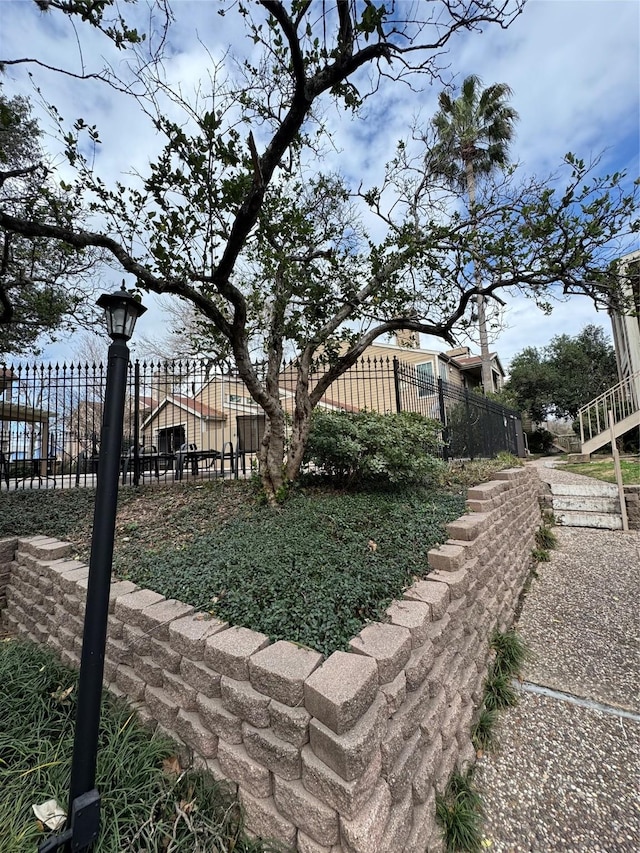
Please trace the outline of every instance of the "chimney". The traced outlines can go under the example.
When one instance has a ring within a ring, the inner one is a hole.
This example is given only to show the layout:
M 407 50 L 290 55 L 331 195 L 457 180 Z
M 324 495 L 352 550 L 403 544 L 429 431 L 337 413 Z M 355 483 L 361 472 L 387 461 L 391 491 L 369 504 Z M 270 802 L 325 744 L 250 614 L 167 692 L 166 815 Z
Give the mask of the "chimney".
M 461 346 L 456 348 L 444 351 L 446 355 L 452 358 L 461 357 L 470 357 L 470 352 L 469 347 Z
M 398 330 L 396 333 L 396 345 L 403 348 L 410 349 L 415 349 L 420 347 L 419 333 L 407 330 Z

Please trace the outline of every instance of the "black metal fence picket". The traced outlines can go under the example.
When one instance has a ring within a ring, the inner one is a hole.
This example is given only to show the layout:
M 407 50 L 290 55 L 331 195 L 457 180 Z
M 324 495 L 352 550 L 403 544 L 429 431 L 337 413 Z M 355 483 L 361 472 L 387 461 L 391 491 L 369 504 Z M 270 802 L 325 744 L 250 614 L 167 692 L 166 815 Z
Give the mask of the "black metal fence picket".
M 246 476 L 255 464 L 265 427 L 265 415 L 236 373 L 223 371 L 206 361 L 157 362 L 130 363 L 123 429 L 121 476 L 122 484 L 172 480 L 195 476 Z M 98 457 L 107 366 L 83 363 L 64 365 L 30 364 L 0 367 L 0 487 L 5 488 L 64 488 L 95 485 L 98 475 Z M 417 369 L 396 359 L 362 359 L 329 387 L 320 405 L 328 409 L 352 411 L 370 410 L 385 413 L 411 410 L 439 420 L 443 424 L 444 458 L 469 458 L 494 455 L 502 449 L 523 456 L 522 429 L 518 414 L 452 383 L 420 374 Z M 295 393 L 295 369 L 286 367 L 281 376 L 281 402 L 286 412 L 293 412 Z

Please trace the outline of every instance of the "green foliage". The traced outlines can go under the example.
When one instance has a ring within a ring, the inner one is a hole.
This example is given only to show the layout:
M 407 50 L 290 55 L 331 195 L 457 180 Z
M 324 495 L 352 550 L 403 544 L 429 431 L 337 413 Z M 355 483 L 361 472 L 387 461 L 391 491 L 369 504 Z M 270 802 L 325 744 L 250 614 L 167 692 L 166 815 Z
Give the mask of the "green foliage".
M 497 671 L 492 667 L 485 682 L 484 705 L 489 711 L 495 710 L 499 710 L 517 705 L 518 701 L 518 694 L 512 683 L 512 678 L 509 674 Z
M 529 412 L 534 421 L 543 421 L 550 415 L 557 417 L 576 417 L 578 409 L 618 382 L 615 352 L 601 328 L 594 325 L 588 325 L 575 337 L 564 335 L 555 336 L 546 347 L 540 349 L 528 347 L 514 357 L 510 366 L 510 378 L 506 386 L 508 392 L 514 396 L 520 409 Z
M 543 562 L 550 562 L 550 553 L 547 549 L 536 548 L 532 550 L 532 557 L 534 561 L 538 563 Z
M 461 850 L 467 853 L 479 853 L 482 849 L 481 827 L 482 823 L 482 805 L 480 797 L 473 784 L 473 768 L 470 768 L 465 774 L 455 771 L 450 779 L 444 792 L 436 795 L 436 816 L 442 828 L 446 853 L 456 853 Z
M 527 440 L 527 445 L 530 452 L 534 454 L 548 454 L 554 442 L 554 437 L 552 433 L 545 429 L 536 429 L 536 430 L 526 432 Z
M 478 459 L 470 461 L 458 461 L 450 462 L 442 473 L 441 484 L 451 487 L 467 488 L 480 483 L 490 481 L 498 471 L 510 468 L 523 466 L 523 460 L 508 453 L 504 452 L 498 454 L 495 459 Z
M 278 508 L 250 503 L 238 513 L 191 537 L 174 529 L 174 542 L 165 541 L 142 548 L 139 541 L 117 549 L 115 574 L 215 614 L 219 618 L 266 633 L 272 640 L 287 639 L 328 654 L 346 645 L 368 620 L 384 619 L 384 610 L 416 576 L 423 577 L 427 569 L 427 550 L 446 539 L 445 524 L 464 512 L 464 498 L 416 489 L 409 492 L 334 493 L 311 490 L 297 490 Z
M 441 445 L 440 437 L 441 423 L 415 413 L 381 414 L 373 412 L 347 413 L 318 410 L 313 414 L 311 431 L 307 445 L 305 459 L 340 482 L 357 483 L 424 484 L 432 482 L 441 474 L 444 465 L 433 455 Z
M 490 709 L 483 705 L 471 730 L 471 740 L 477 752 L 486 752 L 493 746 L 495 738 L 495 728 L 498 718 L 498 714 L 496 709 Z
M 536 531 L 535 538 L 536 544 L 538 548 L 547 550 L 554 549 L 557 545 L 557 537 L 553 530 L 551 530 L 547 525 L 543 525 Z
M 175 833 L 171 849 L 179 853 L 192 853 L 197 849 L 215 849 L 223 853 L 266 853 L 277 848 L 247 839 L 243 833 L 242 815 L 229 790 L 202 773 L 189 770 L 174 777 L 163 770 L 163 760 L 174 761 L 177 746 L 166 737 L 151 734 L 137 722 L 131 708 L 107 695 L 103 698 L 96 781 L 102 800 L 101 832 L 95 847 L 103 853 L 116 853 L 134 849 L 143 853 L 162 850 L 170 833 Z M 74 728 L 77 674 L 59 663 L 51 653 L 31 644 L 7 640 L 0 643 L 0 792 L 0 853 L 31 853 L 43 836 L 30 806 L 54 798 L 64 807 L 67 801 Z M 176 806 L 188 804 L 188 821 L 180 817 Z
M 519 676 L 523 665 L 530 657 L 530 652 L 523 638 L 513 628 L 504 632 L 494 631 L 491 637 L 490 644 L 495 653 L 495 659 L 493 663 L 493 672 L 511 676 Z

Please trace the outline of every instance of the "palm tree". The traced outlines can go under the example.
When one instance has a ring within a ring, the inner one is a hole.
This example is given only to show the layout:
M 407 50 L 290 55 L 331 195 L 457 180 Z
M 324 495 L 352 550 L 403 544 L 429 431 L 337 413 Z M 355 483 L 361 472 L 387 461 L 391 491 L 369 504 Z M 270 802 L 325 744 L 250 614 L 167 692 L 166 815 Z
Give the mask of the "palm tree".
M 508 166 L 508 152 L 518 114 L 507 102 L 512 93 L 508 85 L 498 82 L 484 89 L 479 76 L 471 75 L 463 80 L 460 97 L 454 99 L 444 90 L 439 97 L 439 110 L 432 121 L 437 141 L 430 158 L 430 166 L 433 172 L 442 176 L 452 185 L 467 193 L 472 220 L 476 203 L 476 179 Z M 484 296 L 478 294 L 477 305 L 482 367 L 482 381 L 485 393 L 493 388 L 487 333 Z M 475 271 L 476 286 L 481 287 L 481 271 L 476 264 Z

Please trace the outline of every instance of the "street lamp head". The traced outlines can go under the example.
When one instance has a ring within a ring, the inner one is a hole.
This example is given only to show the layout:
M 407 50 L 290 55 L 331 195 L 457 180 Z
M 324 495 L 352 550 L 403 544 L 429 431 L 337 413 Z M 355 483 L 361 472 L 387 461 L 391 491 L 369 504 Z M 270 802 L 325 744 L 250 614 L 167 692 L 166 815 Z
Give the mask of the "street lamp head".
M 133 296 L 126 291 L 123 280 L 121 289 L 114 293 L 101 295 L 96 304 L 105 310 L 108 334 L 114 340 L 128 341 L 132 336 L 137 319 L 148 309 Z

